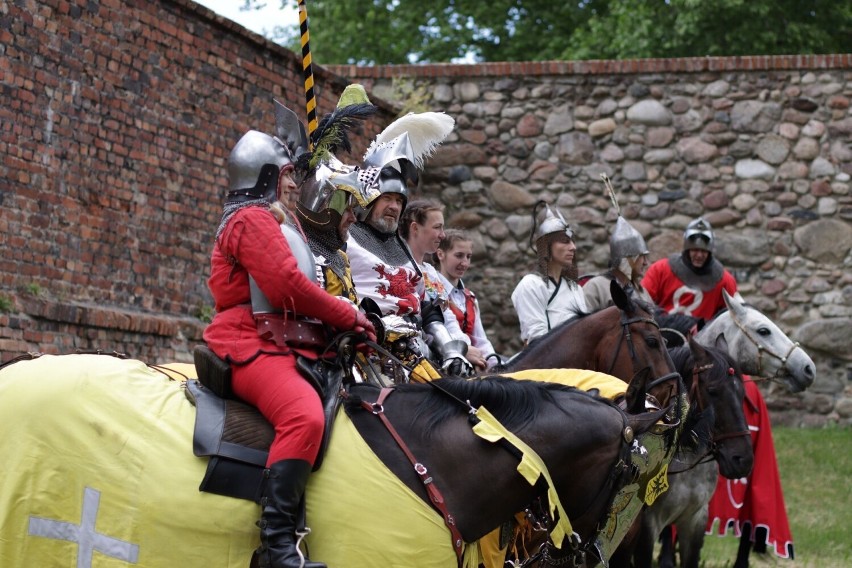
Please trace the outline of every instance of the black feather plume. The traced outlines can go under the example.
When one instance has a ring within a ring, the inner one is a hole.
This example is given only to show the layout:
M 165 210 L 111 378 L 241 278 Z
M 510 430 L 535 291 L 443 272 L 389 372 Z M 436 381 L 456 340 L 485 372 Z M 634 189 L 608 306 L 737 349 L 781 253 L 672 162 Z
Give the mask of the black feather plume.
M 359 123 L 374 115 L 378 110 L 377 106 L 367 103 L 359 103 L 338 108 L 323 117 L 316 129 L 312 134 L 311 138 L 313 149 L 309 158 L 309 167 L 313 168 L 322 161 L 327 160 L 330 154 L 336 154 L 340 149 L 349 154 L 352 148 L 348 135 L 349 130 Z

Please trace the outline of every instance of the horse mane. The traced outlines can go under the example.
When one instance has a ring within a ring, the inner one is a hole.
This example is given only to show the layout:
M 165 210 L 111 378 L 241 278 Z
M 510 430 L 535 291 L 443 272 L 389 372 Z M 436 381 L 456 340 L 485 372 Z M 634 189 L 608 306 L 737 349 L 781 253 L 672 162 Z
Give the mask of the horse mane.
M 575 388 L 556 383 L 548 383 L 520 380 L 497 376 L 485 376 L 472 381 L 455 378 L 445 378 L 436 380 L 431 384 L 410 383 L 397 385 L 394 390 L 399 394 L 416 393 L 422 395 L 423 400 L 419 401 L 411 419 L 425 423 L 424 435 L 429 436 L 438 426 L 451 417 L 468 411 L 467 403 L 474 407 L 485 406 L 507 429 L 517 430 L 529 424 L 547 403 L 557 405 L 554 393 L 567 392 L 577 397 L 597 399 L 611 405 L 608 400 Z M 346 409 L 353 409 L 353 403 L 359 406 L 361 398 L 377 397 L 379 388 L 368 385 L 358 385 L 353 387 L 351 392 L 360 398 L 351 397 L 346 404 Z M 366 389 L 372 389 L 372 394 L 367 394 Z M 459 400 L 453 400 L 448 394 Z
M 538 346 L 545 342 L 547 337 L 557 332 L 571 327 L 596 312 L 587 312 L 580 310 L 575 310 L 575 316 L 561 323 L 545 334 L 535 338 L 527 344 L 527 346 L 518 353 L 511 361 L 512 364 L 524 360 L 537 350 Z M 506 364 L 499 364 L 492 367 L 489 371 L 497 373 L 509 370 L 510 365 Z

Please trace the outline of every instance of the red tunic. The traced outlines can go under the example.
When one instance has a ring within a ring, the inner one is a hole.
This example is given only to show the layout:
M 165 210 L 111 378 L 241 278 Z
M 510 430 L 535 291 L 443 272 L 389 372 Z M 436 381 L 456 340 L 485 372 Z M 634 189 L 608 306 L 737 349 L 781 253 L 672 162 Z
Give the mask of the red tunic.
M 269 452 L 268 465 L 284 459 L 301 459 L 313 464 L 322 438 L 324 419 L 322 406 L 318 393 L 297 371 L 295 353 L 259 337 L 250 304 L 249 273 L 253 277 L 271 304 L 285 308 L 299 315 L 317 318 L 338 329 L 350 329 L 356 320 L 353 306 L 331 296 L 301 272 L 279 225 L 270 212 L 262 207 L 248 207 L 236 212 L 229 221 L 214 247 L 208 284 L 214 299 L 217 313 L 204 333 L 204 339 L 215 353 L 232 364 L 234 393 L 257 408 L 274 426 L 276 434 Z
M 755 455 L 753 472 L 745 479 L 730 480 L 719 476 L 716 490 L 709 504 L 707 534 L 724 535 L 730 529 L 736 536 L 740 536 L 744 525 L 749 524 L 752 528 L 752 541 L 756 527 L 767 529 L 766 544 L 773 549 L 776 555 L 783 558 L 793 558 L 793 543 L 788 521 L 774 447 L 768 410 L 759 389 L 748 377 L 744 377 L 746 396 L 744 402 L 744 412 L 751 435 Z
M 709 290 L 702 290 L 698 288 L 688 286 L 673 272 L 669 263 L 669 259 L 665 258 L 654 262 L 648 269 L 642 280 L 642 285 L 657 305 L 668 313 L 681 313 L 709 320 L 720 310 L 726 307 L 721 291 L 726 289 L 732 297 L 737 291 L 736 280 L 727 270 L 723 270 L 721 279 Z

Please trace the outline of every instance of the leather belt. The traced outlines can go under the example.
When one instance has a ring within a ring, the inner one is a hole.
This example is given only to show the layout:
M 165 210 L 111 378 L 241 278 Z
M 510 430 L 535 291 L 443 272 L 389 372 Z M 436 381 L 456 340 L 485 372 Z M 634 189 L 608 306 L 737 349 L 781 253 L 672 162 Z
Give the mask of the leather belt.
M 280 347 L 323 349 L 327 346 L 327 336 L 325 327 L 320 321 L 311 321 L 300 319 L 294 319 L 292 315 L 286 314 L 255 314 L 255 320 L 259 336 L 263 339 L 271 341 Z

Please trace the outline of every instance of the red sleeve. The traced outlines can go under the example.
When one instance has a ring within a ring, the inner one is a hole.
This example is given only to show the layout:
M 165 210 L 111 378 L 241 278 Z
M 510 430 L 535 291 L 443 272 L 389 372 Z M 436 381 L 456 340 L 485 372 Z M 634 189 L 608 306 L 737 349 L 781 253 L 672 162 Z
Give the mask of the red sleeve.
M 731 273 L 726 269 L 723 274 L 723 287 L 732 297 L 736 294 L 737 290 L 737 284 L 735 279 Z M 723 305 L 722 308 L 727 307 Z
M 220 243 L 224 254 L 231 256 L 251 275 L 272 305 L 294 310 L 298 314 L 319 319 L 332 326 L 341 329 L 350 329 L 355 322 L 355 311 L 352 306 L 330 295 L 301 272 L 277 221 L 267 210 L 255 206 L 236 212 L 221 237 Z

